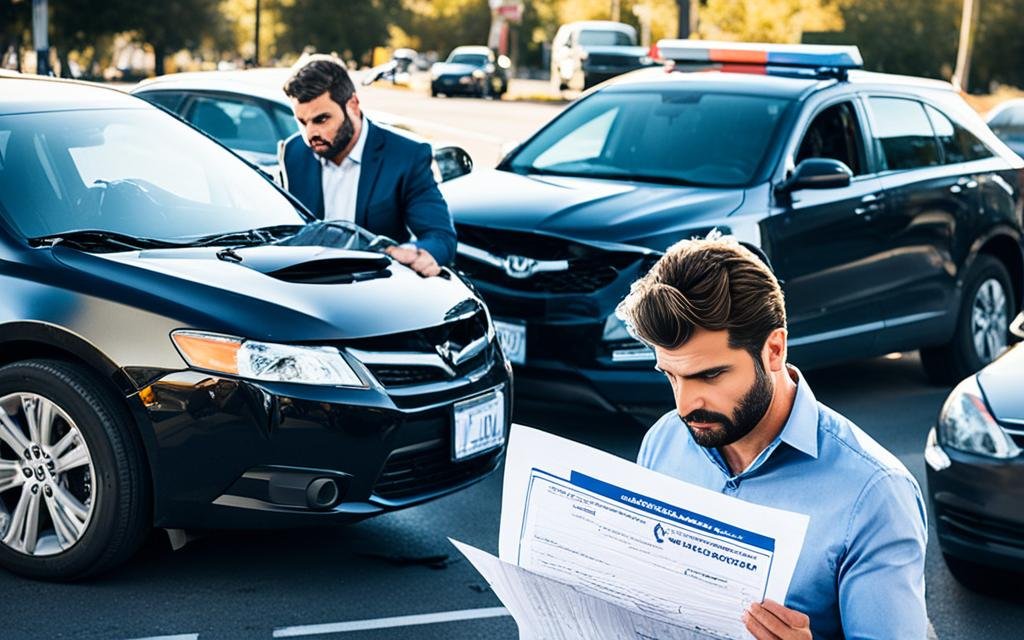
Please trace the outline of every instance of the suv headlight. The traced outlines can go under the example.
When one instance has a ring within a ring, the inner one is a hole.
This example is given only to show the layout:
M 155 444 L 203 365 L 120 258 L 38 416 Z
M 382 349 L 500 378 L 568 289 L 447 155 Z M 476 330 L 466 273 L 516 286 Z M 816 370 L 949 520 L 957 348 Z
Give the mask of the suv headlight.
M 183 330 L 173 332 L 171 337 L 182 356 L 191 367 L 256 380 L 272 382 L 284 382 L 328 386 L 367 387 L 336 348 L 298 346 L 267 343 L 216 334 Z
M 998 424 L 989 411 L 976 377 L 972 376 L 963 381 L 953 390 L 943 406 L 938 421 L 938 436 L 940 443 L 951 448 L 975 454 L 1004 459 L 1018 456 L 1021 450 Z

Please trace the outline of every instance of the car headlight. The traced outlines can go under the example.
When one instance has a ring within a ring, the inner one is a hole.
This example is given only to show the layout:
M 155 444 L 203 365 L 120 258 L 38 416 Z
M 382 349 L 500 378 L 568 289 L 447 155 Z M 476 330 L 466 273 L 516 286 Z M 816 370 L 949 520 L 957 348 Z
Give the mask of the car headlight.
M 953 390 L 943 406 L 938 421 L 938 438 L 941 444 L 951 448 L 975 454 L 1004 459 L 1018 456 L 1021 450 L 998 424 L 989 411 L 975 375 L 963 381 Z
M 260 342 L 216 334 L 184 330 L 172 332 L 172 339 L 182 356 L 191 367 L 260 381 L 283 382 L 328 386 L 367 387 L 336 348 L 297 346 Z
M 472 71 L 472 74 L 473 78 L 479 79 L 483 79 L 486 75 L 484 71 L 480 69 L 475 69 L 477 70 Z
M 603 331 L 602 339 L 604 342 L 635 341 L 636 339 L 629 331 L 624 321 L 615 314 L 611 314 L 606 320 Z

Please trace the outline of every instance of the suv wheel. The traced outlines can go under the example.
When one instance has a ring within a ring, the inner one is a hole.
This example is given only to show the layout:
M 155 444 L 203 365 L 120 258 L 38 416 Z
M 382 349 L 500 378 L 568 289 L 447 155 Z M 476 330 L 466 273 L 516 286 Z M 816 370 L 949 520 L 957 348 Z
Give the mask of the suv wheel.
M 1013 298 L 1009 275 L 1001 262 L 989 255 L 979 255 L 965 277 L 963 293 L 955 332 L 950 342 L 945 345 L 921 350 L 921 361 L 929 378 L 933 383 L 946 384 L 955 383 L 976 372 L 993 360 L 1005 350 L 1009 343 L 1009 324 L 1012 317 L 1011 308 Z
M 133 423 L 127 413 L 83 367 L 54 359 L 18 362 L 0 368 L 0 565 L 16 573 L 37 579 L 76 579 L 103 571 L 127 559 L 141 543 L 148 529 L 149 495 L 140 446 L 133 436 Z

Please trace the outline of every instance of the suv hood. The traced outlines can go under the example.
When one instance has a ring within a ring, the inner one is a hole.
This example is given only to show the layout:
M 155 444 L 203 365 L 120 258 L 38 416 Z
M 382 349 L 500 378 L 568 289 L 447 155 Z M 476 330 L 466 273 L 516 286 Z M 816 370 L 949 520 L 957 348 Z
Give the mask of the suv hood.
M 679 239 L 698 232 L 705 232 L 741 206 L 745 191 L 741 188 L 687 187 L 601 179 L 546 176 L 527 176 L 499 170 L 479 170 L 440 185 L 456 223 L 482 227 L 541 232 L 583 241 L 629 244 L 662 251 Z
M 416 330 L 446 323 L 479 301 L 458 277 L 425 278 L 381 254 L 313 246 L 267 245 L 235 249 L 223 259 L 216 257 L 226 247 L 203 247 L 96 254 L 59 246 L 53 248 L 54 258 L 82 274 L 91 295 L 140 308 L 180 321 L 183 326 L 263 340 L 285 342 L 311 342 L 357 338 Z

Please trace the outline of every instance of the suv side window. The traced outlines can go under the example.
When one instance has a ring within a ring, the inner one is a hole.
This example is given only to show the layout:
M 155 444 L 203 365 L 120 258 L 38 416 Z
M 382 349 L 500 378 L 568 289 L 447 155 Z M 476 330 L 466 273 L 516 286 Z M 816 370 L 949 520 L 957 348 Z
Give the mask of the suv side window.
M 940 145 L 943 150 L 945 164 L 952 164 L 991 157 L 992 153 L 984 143 L 971 133 L 962 127 L 956 124 L 938 110 L 926 104 L 926 110 Z
M 810 124 L 798 148 L 795 160 L 796 164 L 808 158 L 826 158 L 841 161 L 849 167 L 855 176 L 866 174 L 865 167 L 863 138 L 855 110 L 851 102 L 844 102 L 830 106 L 816 115 Z
M 179 111 L 184 94 L 176 91 L 148 91 L 137 94 L 140 97 L 151 103 L 162 107 L 180 115 Z
M 270 117 L 263 108 L 253 102 L 224 98 L 200 97 L 195 99 L 186 118 L 194 125 L 230 148 L 271 154 L 275 153 L 278 136 Z
M 904 170 L 939 165 L 940 161 L 939 147 L 930 123 L 922 104 L 914 100 L 895 98 L 872 97 L 867 100 L 873 117 L 874 136 L 882 152 L 883 169 L 894 170 Z

